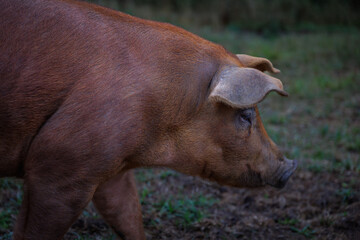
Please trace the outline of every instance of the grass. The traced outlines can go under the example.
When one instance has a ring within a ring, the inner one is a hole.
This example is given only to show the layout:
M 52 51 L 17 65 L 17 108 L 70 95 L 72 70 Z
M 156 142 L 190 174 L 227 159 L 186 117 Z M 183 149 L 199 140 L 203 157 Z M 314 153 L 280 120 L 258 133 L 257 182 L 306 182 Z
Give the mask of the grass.
M 150 214 L 155 214 L 154 219 L 151 220 L 153 225 L 162 224 L 162 221 L 166 221 L 171 220 L 177 225 L 183 228 L 187 228 L 192 224 L 197 222 L 204 218 L 207 214 L 206 209 L 210 207 L 217 202 L 217 199 L 204 195 L 196 194 L 189 198 L 185 193 L 186 191 L 184 187 L 178 186 L 177 190 L 178 194 L 176 195 L 159 194 L 158 190 L 153 188 L 155 184 L 160 182 L 173 181 L 174 178 L 181 178 L 182 175 L 172 170 L 164 170 L 158 169 L 154 170 L 142 169 L 136 170 L 136 178 L 146 180 L 142 184 L 142 186 L 139 192 L 140 201 L 143 206 L 143 212 Z
M 302 235 L 306 237 L 307 238 L 313 238 L 315 233 L 315 231 L 311 229 L 309 225 L 307 225 L 304 227 L 298 227 L 300 223 L 301 222 L 297 219 L 293 218 L 286 218 L 282 220 L 277 221 L 282 225 L 288 226 L 291 230 L 292 231 Z
M 174 219 L 176 224 L 181 226 L 185 228 L 192 224 L 201 220 L 206 215 L 206 211 L 203 210 L 210 207 L 217 201 L 212 198 L 207 198 L 203 196 L 197 196 L 189 198 L 186 196 L 174 196 L 176 197 L 169 196 L 171 197 L 161 199 L 159 202 L 155 203 L 154 207 L 159 211 L 161 217 L 165 217 L 167 219 Z
M 15 220 L 20 208 L 22 200 L 22 181 L 11 178 L 4 178 L 0 180 L 0 236 L 0 240 L 7 240 L 12 239 L 12 229 L 14 225 Z
M 289 226 L 289 227 L 292 231 L 300 234 L 306 237 L 307 238 L 313 238 L 315 233 L 316 232 L 312 230 L 309 225 L 304 226 L 306 227 L 299 228 L 298 226 L 300 222 L 298 219 L 290 218 L 285 218 L 285 219 L 278 221 L 281 225 Z
M 13 213 L 12 209 L 8 208 L 10 209 L 4 209 L 0 214 L 0 230 L 4 231 L 5 230 L 9 228 L 12 222 L 12 217 L 11 217 Z
M 291 218 L 286 218 L 284 219 L 279 221 L 279 223 L 283 225 L 287 225 L 294 226 L 299 223 L 299 220 Z
M 311 229 L 308 225 L 300 229 L 295 227 L 291 227 L 291 228 L 293 231 L 298 233 L 306 237 L 307 238 L 313 238 L 315 233 L 315 231 L 311 230 Z
M 344 203 L 350 203 L 348 202 L 352 200 L 351 199 L 355 196 L 355 192 L 356 190 L 351 186 L 351 182 L 350 184 L 344 182 L 343 184 L 342 182 L 342 188 L 338 190 L 337 194 L 342 197 L 343 204 Z

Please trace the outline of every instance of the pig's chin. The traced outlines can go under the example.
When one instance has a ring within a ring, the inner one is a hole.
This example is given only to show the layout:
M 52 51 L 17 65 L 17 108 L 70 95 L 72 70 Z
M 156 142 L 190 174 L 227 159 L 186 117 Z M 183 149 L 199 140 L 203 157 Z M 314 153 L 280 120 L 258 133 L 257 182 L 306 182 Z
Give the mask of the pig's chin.
M 267 181 L 265 182 L 269 185 L 276 188 L 280 189 L 284 187 L 291 176 L 295 171 L 297 167 L 297 161 L 295 160 L 291 160 L 285 159 L 287 165 L 283 171 L 279 174 L 275 174 L 275 176 L 274 176 Z
M 213 180 L 222 185 L 225 185 L 233 187 L 242 188 L 260 188 L 266 186 L 266 182 L 262 179 L 260 174 L 255 175 L 243 174 L 242 174 L 240 178 L 220 178 L 213 177 L 212 181 Z

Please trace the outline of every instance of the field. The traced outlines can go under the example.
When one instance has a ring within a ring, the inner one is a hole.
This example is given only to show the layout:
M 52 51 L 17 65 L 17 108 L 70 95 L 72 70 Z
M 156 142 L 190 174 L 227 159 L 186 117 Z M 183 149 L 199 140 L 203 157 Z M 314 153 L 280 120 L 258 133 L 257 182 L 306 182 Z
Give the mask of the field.
M 247 32 L 234 31 L 227 29 L 214 31 L 209 28 L 193 28 L 192 31 L 207 39 L 221 44 L 234 53 L 242 53 L 269 58 L 282 72 L 277 76 L 283 81 L 285 89 L 291 94 L 287 99 L 271 93 L 259 107 L 265 127 L 273 140 L 278 144 L 288 157 L 299 160 L 299 168 L 284 189 L 278 190 L 269 187 L 261 189 L 237 189 L 206 182 L 197 178 L 183 175 L 168 169 L 136 169 L 138 189 L 143 209 L 144 224 L 148 239 L 360 239 L 360 46 L 360 32 L 353 28 L 290 32 L 264 35 Z M 0 239 L 11 239 L 13 225 L 21 203 L 22 191 L 22 180 L 7 178 L 0 180 Z M 90 204 L 79 219 L 68 232 L 65 239 L 116 239 L 110 229 Z

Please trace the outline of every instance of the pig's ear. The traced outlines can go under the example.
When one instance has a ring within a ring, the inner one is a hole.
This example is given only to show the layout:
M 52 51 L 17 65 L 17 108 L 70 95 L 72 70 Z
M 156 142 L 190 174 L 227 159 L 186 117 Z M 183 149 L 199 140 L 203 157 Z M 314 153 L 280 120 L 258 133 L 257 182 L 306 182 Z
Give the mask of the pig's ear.
M 223 67 L 214 77 L 212 90 L 209 97 L 211 101 L 218 102 L 222 102 L 235 108 L 245 108 L 252 107 L 263 100 L 269 92 L 274 91 L 283 96 L 289 95 L 283 90 L 283 86 L 280 80 L 265 74 L 255 69 L 250 68 L 228 67 Z
M 240 61 L 245 67 L 254 68 L 259 70 L 263 72 L 266 71 L 273 73 L 279 73 L 280 71 L 280 70 L 273 67 L 273 65 L 268 59 L 259 57 L 255 57 L 243 54 L 238 54 L 236 55 Z

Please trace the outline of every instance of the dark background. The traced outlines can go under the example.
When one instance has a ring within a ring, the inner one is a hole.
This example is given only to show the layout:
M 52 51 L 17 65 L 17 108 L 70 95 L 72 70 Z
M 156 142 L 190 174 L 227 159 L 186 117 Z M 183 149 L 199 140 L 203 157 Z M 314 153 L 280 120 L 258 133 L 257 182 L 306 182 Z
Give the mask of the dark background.
M 255 31 L 261 33 L 267 32 L 312 31 L 319 29 L 324 29 L 332 30 L 340 28 L 353 27 L 359 28 L 360 24 L 360 2 L 355 0 L 345 0 L 341 1 L 333 0 L 306 0 L 300 1 L 278 0 L 266 1 L 268 0 L 225 0 L 221 1 L 217 0 L 91 0 L 91 2 L 117 9 L 137 16 L 155 20 L 171 22 L 184 27 L 203 27 L 207 26 L 218 29 L 245 30 Z

